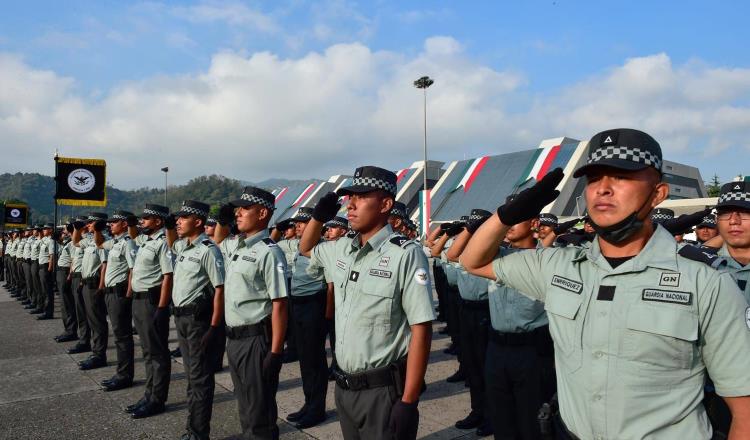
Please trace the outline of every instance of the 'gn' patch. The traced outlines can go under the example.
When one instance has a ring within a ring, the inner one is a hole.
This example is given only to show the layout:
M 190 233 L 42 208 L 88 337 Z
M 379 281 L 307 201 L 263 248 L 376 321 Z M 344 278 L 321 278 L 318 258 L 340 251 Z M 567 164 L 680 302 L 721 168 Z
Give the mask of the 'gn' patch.
M 369 275 L 384 278 L 391 278 L 392 274 L 392 272 L 390 271 L 374 269 L 370 269 L 369 274 Z
M 357 282 L 359 276 L 359 272 L 355 271 L 351 271 L 350 273 L 349 280 L 355 282 Z
M 679 287 L 680 273 L 662 272 L 660 277 L 659 286 L 675 287 Z
M 390 259 L 390 257 L 386 256 L 382 257 L 381 258 L 378 265 L 378 266 L 383 267 L 387 267 L 389 263 Z
M 692 302 L 692 294 L 689 292 L 682 292 L 652 289 L 644 289 L 642 293 L 642 299 L 646 301 L 651 301 L 690 305 Z
M 575 293 L 580 294 L 582 290 L 583 284 L 579 282 L 575 281 L 556 275 L 554 275 L 551 282 L 552 285 Z

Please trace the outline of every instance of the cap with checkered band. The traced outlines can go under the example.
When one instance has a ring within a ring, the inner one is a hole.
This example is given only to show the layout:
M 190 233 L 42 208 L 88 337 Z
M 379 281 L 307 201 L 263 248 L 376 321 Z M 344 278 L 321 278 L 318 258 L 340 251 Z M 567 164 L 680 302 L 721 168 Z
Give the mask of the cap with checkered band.
M 653 137 L 639 130 L 622 128 L 600 132 L 592 137 L 588 145 L 588 158 L 587 163 L 579 168 L 574 172 L 573 177 L 577 178 L 587 174 L 592 168 L 602 166 L 615 168 L 630 171 L 636 171 L 651 167 L 661 172 L 662 166 L 662 154 L 660 145 Z
M 189 200 L 184 200 L 181 207 L 179 211 L 175 213 L 175 217 L 186 217 L 190 215 L 195 215 L 199 217 L 204 219 L 208 216 L 210 209 L 210 205 L 199 201 Z
M 217 224 L 217 220 L 216 219 L 212 217 L 208 217 L 206 220 L 206 226 L 214 226 Z
M 476 209 L 472 209 L 468 218 L 469 221 L 478 220 L 486 218 L 491 216 L 493 214 L 492 213 L 486 210 L 482 209 L 474 208 Z
M 144 208 L 143 212 L 141 216 L 142 218 L 151 217 L 149 216 L 164 218 L 169 215 L 169 208 L 165 206 L 154 204 L 146 204 Z
M 732 182 L 724 184 L 721 188 L 716 208 L 728 207 L 732 207 L 746 209 L 750 209 L 750 182 L 738 181 L 740 182 Z
M 540 213 L 538 218 L 539 220 L 539 224 L 549 226 L 555 228 L 558 224 L 558 219 L 556 215 L 549 213 Z
M 704 217 L 703 217 L 702 221 L 697 226 L 696 224 L 696 228 L 709 228 L 716 229 L 717 227 L 715 214 L 711 213 Z
M 269 192 L 260 188 L 249 186 L 244 188 L 243 194 L 237 199 L 230 202 L 230 205 L 237 207 L 247 207 L 253 205 L 260 205 L 270 210 L 275 210 L 275 196 Z
M 43 225 L 43 229 L 54 229 L 54 227 L 55 227 L 53 223 L 46 223 Z
M 88 222 L 92 222 L 102 220 L 107 220 L 108 216 L 106 213 L 98 212 L 90 212 L 89 215 L 86 220 Z
M 460 217 L 459 221 L 464 222 L 468 221 L 469 220 L 469 216 L 467 215 L 465 215 Z
M 109 223 L 120 221 L 126 221 L 129 216 L 133 216 L 134 214 L 128 211 L 122 210 L 115 210 L 109 217 L 106 222 L 111 222 Z
M 348 228 L 348 220 L 342 217 L 338 216 L 331 220 L 326 223 L 325 226 L 330 227 L 338 227 L 346 229 Z
M 394 201 L 394 204 L 392 209 L 390 213 L 390 215 L 396 216 L 402 219 L 406 219 L 407 218 L 406 207 L 404 203 L 396 201 Z
M 670 220 L 674 218 L 674 211 L 670 209 L 662 208 L 657 208 L 652 211 L 651 218 L 654 223 L 662 223 L 665 221 Z
M 312 219 L 313 208 L 305 207 L 300 207 L 297 212 L 291 219 L 292 221 L 297 222 L 307 222 Z
M 356 169 L 353 178 L 352 186 L 341 188 L 337 191 L 337 195 L 341 196 L 371 192 L 377 190 L 383 190 L 395 197 L 397 190 L 397 177 L 395 173 L 375 166 L 365 166 Z

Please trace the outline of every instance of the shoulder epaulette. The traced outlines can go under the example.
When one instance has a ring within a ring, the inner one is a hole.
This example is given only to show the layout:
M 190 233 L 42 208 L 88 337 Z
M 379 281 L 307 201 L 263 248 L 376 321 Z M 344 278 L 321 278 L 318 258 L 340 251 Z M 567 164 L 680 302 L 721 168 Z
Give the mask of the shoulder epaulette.
M 209 247 L 211 246 L 215 246 L 215 244 L 213 241 L 209 239 L 206 239 L 201 241 L 202 244 Z
M 357 234 L 357 232 L 351 230 L 347 232 L 346 235 L 347 238 L 354 238 Z
M 410 240 L 406 237 L 402 235 L 397 235 L 392 237 L 389 241 L 394 244 L 400 247 L 405 247 L 406 244 L 410 242 Z
M 715 269 L 721 268 L 727 264 L 727 262 L 724 258 L 717 255 L 714 249 L 706 247 L 698 247 L 690 245 L 686 245 L 678 251 L 679 255 L 685 258 L 703 263 Z
M 268 247 L 272 247 L 277 246 L 276 242 L 270 238 L 265 238 L 261 240 L 263 241 L 261 242 L 265 243 Z

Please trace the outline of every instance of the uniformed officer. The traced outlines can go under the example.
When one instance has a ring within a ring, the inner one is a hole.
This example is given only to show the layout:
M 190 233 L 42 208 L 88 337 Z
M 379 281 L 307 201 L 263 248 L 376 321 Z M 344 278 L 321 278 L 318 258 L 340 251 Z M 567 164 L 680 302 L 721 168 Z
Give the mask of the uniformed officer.
M 22 248 L 22 255 L 23 263 L 22 268 L 24 277 L 26 300 L 27 302 L 23 308 L 33 311 L 37 309 L 35 288 L 36 284 L 33 280 L 32 273 L 31 257 L 32 251 L 32 245 L 34 241 L 33 232 L 33 227 L 26 227 Z
M 106 240 L 101 231 L 95 230 L 94 240 L 98 247 L 106 253 L 106 268 L 104 272 L 104 296 L 107 314 L 111 322 L 117 355 L 117 369 L 115 375 L 101 382 L 105 391 L 113 391 L 126 388 L 132 385 L 134 373 L 134 345 L 132 323 L 132 292 L 128 291 L 128 281 L 133 263 L 132 247 L 130 243 L 132 239 L 128 234 L 127 218 L 135 217 L 133 213 L 123 210 L 117 210 L 106 220 L 110 227 L 111 238 Z
M 294 422 L 297 429 L 305 429 L 316 425 L 325 420 L 325 406 L 327 391 L 328 368 L 325 349 L 325 338 L 327 331 L 325 316 L 327 301 L 327 284 L 323 273 L 312 275 L 307 273 L 309 258 L 296 252 L 293 258 L 290 301 L 291 300 L 289 323 L 295 336 L 296 352 L 299 358 L 304 397 L 304 406 L 299 410 L 288 415 L 287 420 Z M 281 243 L 298 242 L 312 217 L 312 208 L 302 207 L 291 220 L 295 223 L 296 240 L 285 240 Z
M 720 273 L 703 264 L 678 255 L 675 239 L 661 227 L 655 227 L 648 213 L 669 195 L 669 185 L 661 181 L 661 147 L 650 135 L 633 129 L 614 129 L 597 134 L 589 142 L 588 163 L 577 170 L 573 177 L 585 176 L 588 213 L 598 236 L 588 249 L 546 248 L 493 258 L 509 227 L 533 217 L 560 194 L 555 188 L 563 178 L 560 168 L 549 173 L 535 186 L 520 193 L 512 202 L 503 205 L 474 235 L 460 259 L 467 269 L 478 275 L 497 280 L 545 304 L 554 343 L 561 422 L 573 438 L 607 438 L 710 439 L 713 433 L 701 401 L 707 372 L 714 381 L 718 395 L 723 396 L 735 416 L 732 435 L 741 438 L 750 437 L 750 371 L 745 367 L 750 361 L 750 322 L 745 315 L 748 305 L 730 275 Z
M 82 250 L 81 265 L 81 272 L 83 288 L 83 297 L 87 321 L 91 332 L 91 344 L 92 356 L 79 364 L 82 371 L 107 366 L 106 350 L 107 346 L 109 326 L 106 317 L 106 310 L 104 294 L 104 287 L 107 256 L 105 252 L 98 248 L 94 238 L 94 231 L 102 232 L 106 227 L 107 213 L 91 212 L 84 227 L 78 222 L 74 231 L 72 240 L 74 245 Z
M 276 395 L 288 316 L 287 311 L 288 286 L 286 280 L 286 259 L 276 243 L 270 239 L 267 229 L 275 207 L 275 195 L 256 187 L 246 187 L 240 199 L 232 201 L 229 206 L 235 207 L 237 228 L 245 237 L 231 243 L 226 261 L 225 300 L 225 312 L 227 344 L 226 350 L 238 408 L 243 438 L 278 439 Z M 229 226 L 219 218 L 220 225 L 217 229 L 217 240 L 228 235 Z
M 336 215 L 336 217 L 324 225 L 327 227 L 325 238 L 330 241 L 335 241 L 347 234 L 348 227 L 348 221 L 344 218 Z
M 748 302 L 750 302 L 750 286 L 748 282 L 750 278 L 750 184 L 746 182 L 731 182 L 722 186 L 716 208 L 717 212 L 716 217 L 718 225 L 718 232 L 723 242 L 717 253 L 720 257 L 724 257 L 727 261 L 726 271 L 730 272 Z
M 660 224 L 666 221 L 672 220 L 674 217 L 674 211 L 670 209 L 666 208 L 657 208 L 652 211 L 651 215 L 651 219 L 653 223 Z
M 294 220 L 290 218 L 277 222 L 270 234 L 270 238 L 275 241 L 284 254 L 287 264 L 286 266 L 287 272 L 286 274 L 289 292 L 291 293 L 292 279 L 294 263 L 294 258 L 298 251 L 299 239 L 296 233 L 296 226 Z M 284 352 L 283 362 L 287 363 L 298 361 L 297 346 L 294 326 L 288 326 L 286 333 L 286 344 Z M 294 305 L 290 300 L 287 305 L 289 320 L 293 319 L 294 313 L 293 311 Z M 303 210 L 311 208 L 302 208 Z
M 539 240 L 543 240 L 549 235 L 554 232 L 558 225 L 558 219 L 556 215 L 549 213 L 541 213 L 538 218 L 537 237 Z
M 209 216 L 206 220 L 204 230 L 205 235 L 209 238 L 209 239 L 214 240 L 214 236 L 215 230 L 217 224 L 217 220 L 214 218 Z
M 408 229 L 407 224 L 408 217 L 406 211 L 406 207 L 404 203 L 396 201 L 394 201 L 394 205 L 389 215 L 388 222 L 393 230 L 402 234 L 403 235 L 407 235 L 406 233 Z
M 146 204 L 141 216 L 143 231 L 139 234 L 137 227 L 137 219 L 131 217 L 127 219 L 129 236 L 133 239 L 130 243 L 134 258 L 129 287 L 133 298 L 132 308 L 133 318 L 140 340 L 145 364 L 146 380 L 144 395 L 139 401 L 127 407 L 125 411 L 131 413 L 133 418 L 144 418 L 164 412 L 168 395 L 171 372 L 171 362 L 168 345 L 169 327 L 169 305 L 171 298 L 173 275 L 173 257 L 167 241 L 167 234 L 174 234 L 175 219 L 169 215 L 169 207 L 153 204 Z
M 28 313 L 33 314 L 44 314 L 44 299 L 45 294 L 43 291 L 41 281 L 39 277 L 39 255 L 42 244 L 42 225 L 37 224 L 36 226 L 32 228 L 32 238 L 30 244 L 30 252 L 29 256 L 30 260 L 30 273 L 33 289 L 32 301 L 35 307 Z
M 78 339 L 78 333 L 75 301 L 72 290 L 72 283 L 71 272 L 72 258 L 71 251 L 73 247 L 70 235 L 65 227 L 57 227 L 54 238 L 57 242 L 55 260 L 54 266 L 56 267 L 55 272 L 57 286 L 61 299 L 61 309 L 63 328 L 63 333 L 55 337 L 55 341 L 61 343 L 76 340 Z
M 41 292 L 40 298 L 42 313 L 36 318 L 39 320 L 47 320 L 53 318 L 54 306 L 54 282 L 53 261 L 55 242 L 52 238 L 54 226 L 52 223 L 46 223 L 42 228 L 38 259 L 38 274 L 40 282 Z
M 457 429 L 477 429 L 477 435 L 482 436 L 490 435 L 493 431 L 492 422 L 488 417 L 487 399 L 485 381 L 485 363 L 488 341 L 488 328 L 490 324 L 490 315 L 488 295 L 488 284 L 486 279 L 468 273 L 459 263 L 456 269 L 456 282 L 461 300 L 459 320 L 459 328 L 461 352 L 461 365 L 470 389 L 471 407 L 470 413 L 463 419 L 454 423 Z M 491 212 L 481 209 L 473 209 L 470 213 L 467 223 L 446 253 L 446 258 L 456 264 L 471 234 L 485 221 L 491 216 Z
M 71 234 L 70 248 L 71 256 L 71 290 L 75 303 L 76 317 L 76 321 L 78 329 L 78 341 L 76 345 L 67 350 L 68 354 L 73 354 L 91 351 L 90 338 L 91 332 L 86 315 L 86 310 L 83 292 L 82 269 L 83 248 L 73 245 L 72 236 L 75 226 L 82 228 L 87 220 L 87 217 L 76 217 L 73 223 L 66 226 L 66 230 Z
M 334 380 L 333 371 L 335 367 L 335 318 L 335 292 L 332 275 L 325 269 L 324 273 L 326 285 L 326 309 L 325 313 L 327 332 L 332 358 L 330 367 L 328 369 L 328 381 Z M 346 235 L 349 228 L 347 219 L 336 215 L 332 220 L 328 221 L 325 225 L 327 228 L 325 236 L 326 240 L 331 241 L 335 241 Z
M 177 214 L 177 232 L 180 238 L 173 245 L 175 255 L 174 274 L 174 283 L 172 291 L 173 311 L 183 363 L 188 381 L 188 418 L 185 432 L 180 440 L 209 440 L 210 424 L 215 385 L 214 376 L 216 369 L 219 341 L 225 337 L 223 316 L 224 300 L 224 262 L 222 254 L 214 242 L 204 234 L 204 225 L 209 212 L 209 205 L 198 201 L 185 200 Z
M 717 228 L 717 224 L 715 215 L 713 213 L 709 213 L 704 216 L 700 223 L 695 227 L 695 233 L 697 241 L 702 244 L 706 242 L 719 235 Z
M 421 246 L 394 232 L 388 222 L 396 191 L 396 175 L 379 167 L 365 166 L 355 171 L 352 185 L 338 190 L 338 196 L 350 195 L 347 211 L 350 226 L 356 233 L 354 237 L 319 243 L 320 232 L 325 222 L 331 220 L 339 210 L 337 194 L 329 193 L 319 201 L 301 240 L 299 253 L 310 256 L 309 272 L 315 274 L 327 269 L 333 279 L 335 288 L 336 354 L 337 365 L 335 399 L 344 438 L 381 439 L 385 438 L 410 439 L 416 438 L 419 416 L 417 407 L 420 394 L 424 386 L 424 375 L 430 350 L 434 315 L 428 264 Z

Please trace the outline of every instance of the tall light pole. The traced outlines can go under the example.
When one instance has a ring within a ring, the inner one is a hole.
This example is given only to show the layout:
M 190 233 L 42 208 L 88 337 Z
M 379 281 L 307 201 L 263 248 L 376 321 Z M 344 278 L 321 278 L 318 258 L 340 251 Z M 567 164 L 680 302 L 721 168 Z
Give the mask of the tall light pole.
M 169 167 L 165 167 L 161 168 L 161 171 L 165 173 L 165 177 L 164 196 L 164 206 L 166 207 L 170 206 L 168 204 L 167 192 L 168 184 L 168 175 Z
M 425 198 L 425 209 L 429 209 L 430 204 L 426 201 L 429 196 L 427 180 L 427 117 L 426 94 L 427 89 L 435 82 L 428 76 L 423 76 L 416 80 L 413 83 L 416 88 L 423 90 L 423 126 L 424 130 L 423 143 L 424 165 L 423 166 L 423 194 Z M 423 223 L 422 227 L 422 231 L 425 236 L 428 234 L 429 225 Z M 429 219 L 431 213 L 427 212 L 424 219 Z

